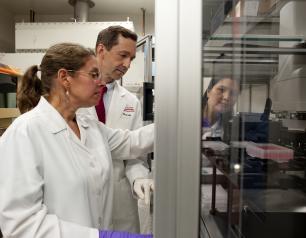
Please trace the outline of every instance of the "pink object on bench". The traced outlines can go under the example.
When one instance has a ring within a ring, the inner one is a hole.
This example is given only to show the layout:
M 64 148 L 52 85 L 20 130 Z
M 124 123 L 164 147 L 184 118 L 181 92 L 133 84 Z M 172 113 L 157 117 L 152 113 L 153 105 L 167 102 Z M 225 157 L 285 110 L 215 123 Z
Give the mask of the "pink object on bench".
M 250 156 L 259 158 L 264 159 L 270 159 L 279 161 L 284 162 L 293 159 L 294 155 L 294 151 L 291 149 L 281 146 L 274 144 L 268 143 L 264 144 L 258 143 L 248 143 L 246 149 L 246 151 Z

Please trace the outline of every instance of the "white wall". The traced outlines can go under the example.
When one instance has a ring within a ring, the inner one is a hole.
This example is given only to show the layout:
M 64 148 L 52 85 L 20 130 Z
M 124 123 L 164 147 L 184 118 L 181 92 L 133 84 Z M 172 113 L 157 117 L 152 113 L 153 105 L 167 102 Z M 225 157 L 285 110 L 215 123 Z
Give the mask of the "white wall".
M 266 100 L 268 96 L 268 92 L 267 85 L 253 85 L 252 88 L 251 108 L 251 112 L 254 112 L 261 113 L 264 111 Z
M 39 65 L 41 61 L 44 54 L 45 53 L 8 53 L 4 54 L 0 54 L 0 62 L 4 62 L 3 63 L 14 67 L 21 71 L 22 75 L 30 66 L 35 65 Z
M 245 85 L 241 90 L 237 101 L 236 110 L 238 112 L 249 112 L 262 113 L 264 110 L 266 100 L 268 96 L 267 85 Z
M 90 22 L 117 21 L 126 21 L 128 16 L 130 20 L 134 22 L 135 31 L 140 38 L 142 35 L 142 13 L 140 12 L 139 14 L 135 15 L 124 15 L 120 14 L 114 15 L 105 15 L 91 14 L 89 13 L 88 21 Z M 35 17 L 35 21 L 38 22 L 72 22 L 73 20 L 73 13 L 70 15 L 36 15 Z M 146 14 L 145 23 L 145 34 L 153 34 L 154 36 L 154 15 L 152 14 Z M 29 20 L 29 16 L 27 15 L 16 15 L 15 18 L 15 22 L 28 22 Z
M 1 7 L 0 10 L 0 52 L 14 52 L 15 44 L 14 45 L 15 40 L 14 39 L 14 29 L 15 31 L 14 24 L 14 17 L 12 13 L 3 7 Z
M 279 71 L 277 77 L 271 81 L 271 93 L 273 104 L 272 108 L 276 111 L 306 111 L 306 96 L 305 92 L 306 82 L 306 62 L 305 55 L 279 55 Z M 283 6 L 280 12 L 280 35 L 302 36 L 305 40 L 306 34 L 305 19 L 306 3 L 305 1 L 290 1 Z M 280 47 L 292 47 L 297 43 L 289 42 L 280 42 Z
M 140 36 L 142 36 L 142 14 L 138 14 L 140 15 L 130 15 L 132 16 L 126 15 L 102 15 L 100 16 L 94 15 L 90 18 L 92 22 L 93 21 L 124 21 L 129 17 L 131 21 L 133 21 L 135 29 L 135 32 Z M 147 14 L 145 20 L 145 34 L 153 34 L 154 36 L 154 15 L 150 14 L 152 15 Z
M 5 7 L 1 6 L 0 11 L 0 52 L 10 53 L 15 51 L 15 22 L 29 22 L 30 16 L 28 15 L 16 15 L 14 16 L 12 12 L 8 11 Z M 131 15 L 122 15 L 124 14 L 110 15 L 91 14 L 89 13 L 89 17 L 88 21 L 96 22 L 103 21 L 125 21 L 128 17 L 134 23 L 135 31 L 138 35 L 140 39 L 143 34 L 142 23 L 142 12 L 139 12 L 139 14 Z M 68 22 L 73 21 L 73 12 L 69 15 L 36 15 L 35 18 L 36 22 Z M 151 34 L 155 35 L 154 15 L 147 13 L 145 19 L 145 34 Z

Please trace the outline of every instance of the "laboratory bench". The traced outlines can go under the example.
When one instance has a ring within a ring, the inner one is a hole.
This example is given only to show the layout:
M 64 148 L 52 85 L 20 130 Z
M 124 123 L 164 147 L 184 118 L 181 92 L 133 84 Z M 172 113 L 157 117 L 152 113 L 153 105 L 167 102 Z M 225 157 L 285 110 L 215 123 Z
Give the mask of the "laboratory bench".
M 218 228 L 224 237 L 270 237 L 272 234 L 278 237 L 291 237 L 292 233 L 297 238 L 306 236 L 306 228 L 304 225 L 306 217 L 306 178 L 305 173 L 306 161 L 306 157 L 298 157 L 288 161 L 279 161 L 275 160 L 258 158 L 248 155 L 245 148 L 239 148 L 231 146 L 225 147 L 216 146 L 209 144 L 213 147 L 206 147 L 202 149 L 202 165 L 201 186 L 203 186 L 202 197 L 204 192 L 206 197 L 202 201 L 204 204 L 201 212 L 202 220 L 206 225 L 207 232 L 213 236 Z M 211 166 L 212 170 L 207 169 Z M 222 142 L 213 142 L 217 144 Z

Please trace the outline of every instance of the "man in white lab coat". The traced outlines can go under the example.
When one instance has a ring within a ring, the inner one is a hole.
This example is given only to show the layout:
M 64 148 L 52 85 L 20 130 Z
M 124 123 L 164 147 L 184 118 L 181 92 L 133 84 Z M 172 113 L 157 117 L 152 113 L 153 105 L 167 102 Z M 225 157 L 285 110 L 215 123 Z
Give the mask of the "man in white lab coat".
M 112 128 L 117 128 L 134 130 L 142 126 L 141 105 L 137 97 L 121 86 L 117 81 L 126 73 L 130 66 L 131 61 L 135 58 L 136 51 L 137 35 L 129 30 L 119 26 L 113 26 L 101 31 L 97 38 L 96 49 L 96 53 L 103 81 L 106 83 L 107 91 L 102 97 L 106 120 L 105 124 Z M 150 194 L 150 190 L 153 190 L 153 183 L 152 179 L 148 179 L 149 171 L 147 167 L 146 157 L 133 160 L 120 161 L 113 157 L 114 193 L 113 220 L 113 229 L 134 232 L 139 232 L 139 222 L 137 204 L 137 198 L 144 199 L 148 202 Z M 89 109 L 103 123 L 104 117 L 102 120 L 99 116 L 98 107 Z

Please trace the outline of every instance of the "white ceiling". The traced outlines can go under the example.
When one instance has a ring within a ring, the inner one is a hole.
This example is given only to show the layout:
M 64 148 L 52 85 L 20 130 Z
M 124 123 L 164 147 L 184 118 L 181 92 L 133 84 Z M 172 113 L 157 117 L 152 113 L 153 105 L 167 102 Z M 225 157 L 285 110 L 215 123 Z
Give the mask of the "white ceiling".
M 73 13 L 73 8 L 68 2 L 68 0 L 0 0 L 0 7 L 4 7 L 8 10 L 15 14 L 28 14 L 31 9 L 35 11 L 36 14 L 48 14 L 53 15 L 69 14 Z M 95 6 L 89 10 L 89 13 L 96 14 L 141 14 L 141 8 L 144 8 L 148 14 L 154 14 L 154 0 L 92 0 L 95 4 Z

